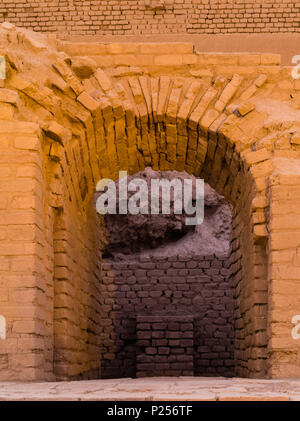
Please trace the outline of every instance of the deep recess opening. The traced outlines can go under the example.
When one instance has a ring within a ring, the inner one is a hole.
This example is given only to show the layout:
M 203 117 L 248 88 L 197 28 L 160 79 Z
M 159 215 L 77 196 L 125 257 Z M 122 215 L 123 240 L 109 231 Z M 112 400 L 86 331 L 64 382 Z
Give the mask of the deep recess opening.
M 102 310 L 101 333 L 101 378 L 143 377 L 158 376 L 221 376 L 230 377 L 235 375 L 234 348 L 234 298 L 233 289 L 230 279 L 230 255 L 232 236 L 232 206 L 205 182 L 204 220 L 202 224 L 197 226 L 188 226 L 185 222 L 186 215 L 175 215 L 171 205 L 171 215 L 105 215 L 107 240 L 102 253 L 101 272 Z M 153 171 L 150 167 L 128 178 L 128 182 L 134 178 L 143 178 L 149 186 L 152 178 L 182 179 L 195 179 L 190 174 L 173 171 Z M 97 192 L 95 200 L 100 196 Z

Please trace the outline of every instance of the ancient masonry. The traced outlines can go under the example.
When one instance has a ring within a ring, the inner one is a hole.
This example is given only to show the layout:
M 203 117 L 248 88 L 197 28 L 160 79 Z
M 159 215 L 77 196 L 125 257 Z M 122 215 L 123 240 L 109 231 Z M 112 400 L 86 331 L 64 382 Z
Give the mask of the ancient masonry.
M 153 294 L 163 290 L 166 299 L 173 283 L 170 278 L 174 276 L 177 295 L 190 307 L 190 293 L 197 294 L 200 282 L 207 282 L 205 269 L 218 269 L 219 285 L 211 293 L 224 298 L 228 294 L 228 305 L 233 306 L 233 341 L 226 347 L 223 342 L 196 343 L 197 336 L 185 337 L 201 327 L 194 314 L 163 315 L 159 327 L 153 313 L 146 324 L 138 309 L 134 309 L 135 335 L 129 340 L 138 341 L 139 351 L 135 356 L 137 375 L 148 375 L 147 370 L 156 370 L 156 364 L 165 364 L 163 370 L 183 373 L 182 348 L 187 358 L 184 372 L 204 373 L 207 368 L 218 370 L 222 360 L 236 376 L 277 378 L 300 376 L 300 342 L 292 337 L 292 317 L 300 313 L 300 80 L 291 78 L 291 68 L 280 66 L 280 56 L 272 54 L 204 54 L 197 52 L 191 44 L 73 44 L 3 23 L 0 28 L 0 53 L 6 61 L 6 78 L 0 81 L 0 299 L 1 328 L 0 349 L 0 380 L 40 380 L 98 378 L 114 367 L 115 356 L 120 350 L 131 327 L 119 322 L 118 310 L 133 311 L 126 302 L 128 292 L 139 303 L 153 303 Z M 102 177 L 117 178 L 119 169 L 135 174 L 150 165 L 154 170 L 183 170 L 202 178 L 231 203 L 234 209 L 231 254 L 225 261 L 212 260 L 208 268 L 207 256 L 201 256 L 192 263 L 165 261 L 161 267 L 145 267 L 144 262 L 137 262 L 121 274 L 101 260 L 105 223 L 98 218 L 92 201 L 97 181 Z M 227 333 L 229 316 L 223 299 L 220 318 L 212 312 L 208 327 Z M 147 279 L 159 281 L 149 297 L 138 289 L 145 274 Z M 126 335 L 117 342 L 118 328 Z M 165 361 L 160 357 L 171 354 L 177 357 Z M 130 349 L 126 348 L 122 356 L 129 359 Z M 155 302 L 167 307 L 168 299 Z M 196 348 L 198 359 L 190 358 Z M 207 284 L 201 291 L 210 293 Z M 206 305 L 200 300 L 192 305 Z M 182 283 L 182 276 L 191 282 Z
M 105 261 L 102 266 L 103 271 L 102 298 L 103 302 L 111 303 L 104 320 L 111 329 L 103 331 L 102 377 L 141 377 L 165 374 L 169 376 L 190 375 L 234 375 L 234 358 L 232 313 L 234 308 L 233 292 L 229 283 L 228 256 L 213 256 L 175 257 L 155 257 L 140 258 L 140 261 L 122 262 Z M 113 305 L 116 309 L 115 316 L 110 324 L 110 317 Z M 110 345 L 112 332 L 114 332 L 114 344 Z M 118 343 L 118 350 L 113 349 Z M 111 285 L 115 285 L 113 291 Z
M 212 0 L 135 0 L 75 1 L 66 1 L 52 0 L 45 2 L 38 2 L 30 0 L 3 0 L 0 6 L 0 22 L 7 20 L 21 27 L 43 32 L 57 33 L 61 39 L 75 36 L 114 35 L 159 34 L 203 34 L 262 33 L 287 33 L 300 32 L 300 1 L 282 0 Z

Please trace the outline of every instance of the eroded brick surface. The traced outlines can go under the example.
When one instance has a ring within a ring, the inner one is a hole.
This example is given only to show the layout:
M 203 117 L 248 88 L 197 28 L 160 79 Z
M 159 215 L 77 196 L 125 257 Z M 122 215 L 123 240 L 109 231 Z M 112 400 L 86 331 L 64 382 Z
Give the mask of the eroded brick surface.
M 119 44 L 106 45 L 106 54 L 100 55 L 98 43 L 94 47 L 98 52 L 85 67 L 72 57 L 82 57 L 82 46 L 70 43 L 73 53 L 59 51 L 53 39 L 4 23 L 0 30 L 0 47 L 7 64 L 7 74 L 0 87 L 0 161 L 0 263 L 1 313 L 6 319 L 6 339 L 0 339 L 1 370 L 0 378 L 4 380 L 49 380 L 100 377 L 103 360 L 115 359 L 113 353 L 104 351 L 115 344 L 114 338 L 104 345 L 101 334 L 111 332 L 118 309 L 107 312 L 115 302 L 110 296 L 115 287 L 109 278 L 105 285 L 101 270 L 101 250 L 105 241 L 104 222 L 98 219 L 92 201 L 97 181 L 104 177 L 116 179 L 120 170 L 128 170 L 132 175 L 150 165 L 152 169 L 186 171 L 204 179 L 233 205 L 234 211 L 230 261 L 230 278 L 234 292 L 234 343 L 236 375 L 256 377 L 292 377 L 300 375 L 299 344 L 291 335 L 291 316 L 299 314 L 299 251 L 300 247 L 299 210 L 299 80 L 291 79 L 291 68 L 281 68 L 278 54 L 198 54 L 190 44 L 166 45 L 164 54 L 157 55 L 157 44 L 146 55 L 141 44 L 136 45 L 138 53 L 120 54 L 108 53 L 111 47 L 118 53 Z M 134 283 L 128 276 L 126 288 Z M 153 302 L 154 297 L 137 297 Z M 125 300 L 121 293 L 117 300 Z
M 234 304 L 233 289 L 229 280 L 229 256 L 211 256 L 177 257 L 149 257 L 130 262 L 116 262 L 107 260 L 102 264 L 103 283 L 101 289 L 107 303 L 107 313 L 104 317 L 108 325 L 110 314 L 114 315 L 109 328 L 104 329 L 102 336 L 104 345 L 101 372 L 103 377 L 130 376 L 173 375 L 223 375 L 232 376 L 234 372 L 234 351 L 233 318 Z
M 1 6 L 0 13 L 1 20 L 8 20 L 19 26 L 45 32 L 58 32 L 60 36 L 93 35 L 102 35 L 109 34 L 116 35 L 173 33 L 206 34 L 234 33 L 299 32 L 299 3 L 288 0 L 282 0 L 249 2 L 243 1 L 236 3 L 229 0 L 208 1 L 202 0 L 192 0 L 188 1 L 180 0 L 151 0 L 139 1 L 135 0 L 121 1 L 107 0 L 99 2 L 91 1 L 66 3 L 62 6 L 58 0 L 52 0 L 45 3 L 28 0 L 24 1 L 18 0 L 13 4 L 4 2 Z
M 180 316 L 163 315 L 151 316 L 137 316 L 136 336 L 137 338 L 137 354 L 136 377 L 168 376 L 194 375 L 194 331 L 193 316 L 183 314 Z

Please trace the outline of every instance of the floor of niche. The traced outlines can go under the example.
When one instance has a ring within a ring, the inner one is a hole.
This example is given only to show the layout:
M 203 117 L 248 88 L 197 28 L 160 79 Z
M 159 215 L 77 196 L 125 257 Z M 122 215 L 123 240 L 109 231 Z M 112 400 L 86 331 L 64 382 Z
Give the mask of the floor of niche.
M 182 401 L 220 401 L 224 400 L 259 401 L 291 400 L 296 401 L 300 400 L 300 379 L 285 379 L 279 380 L 211 377 L 151 377 L 153 378 L 92 380 L 84 381 L 85 380 L 66 382 L 36 382 L 32 383 L 10 382 L 0 382 L 0 401 L 33 400 L 41 401 L 45 400 L 100 401 L 123 401 L 130 400 L 171 401 L 175 400 Z

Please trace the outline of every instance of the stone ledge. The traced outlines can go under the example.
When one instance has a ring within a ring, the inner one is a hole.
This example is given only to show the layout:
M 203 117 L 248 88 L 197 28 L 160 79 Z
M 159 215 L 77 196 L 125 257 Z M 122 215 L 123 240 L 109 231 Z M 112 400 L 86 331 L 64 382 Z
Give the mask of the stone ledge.
M 170 401 L 174 400 L 185 401 L 294 401 L 300 400 L 300 380 L 266 380 L 235 378 L 227 379 L 220 377 L 178 377 L 174 378 L 166 377 L 151 378 L 98 380 L 65 382 L 31 383 L 24 383 L 0 382 L 0 401 L 14 401 L 18 400 L 27 401 L 31 400 L 36 401 L 56 401 L 60 400 L 69 401 L 120 401 L 131 400 Z
M 105 66 L 118 65 L 149 66 L 153 65 L 158 66 L 208 65 L 212 66 L 219 65 L 226 65 L 230 66 L 234 65 L 245 66 L 280 66 L 281 62 L 281 54 L 244 52 L 234 53 L 225 53 L 205 52 L 197 51 L 193 43 L 166 42 L 162 43 L 99 43 L 96 42 L 86 43 L 67 42 L 59 41 L 59 51 L 63 51 L 71 56 L 87 56 L 91 57 L 100 65 Z

